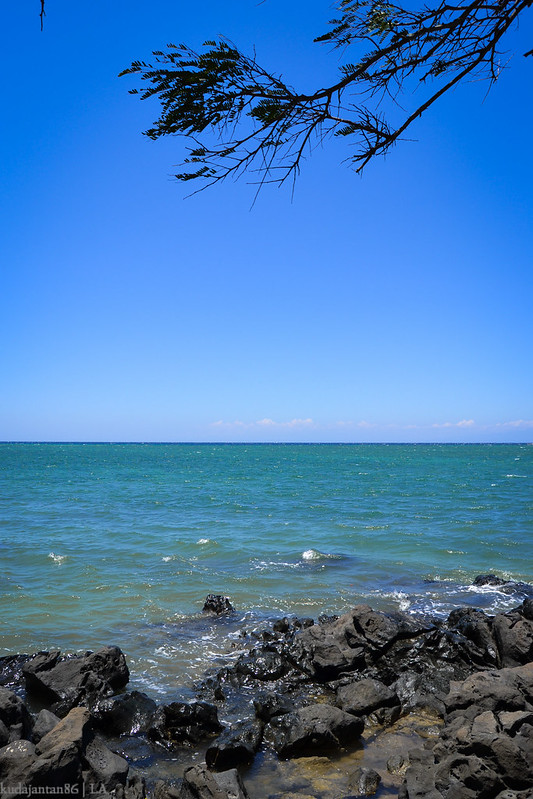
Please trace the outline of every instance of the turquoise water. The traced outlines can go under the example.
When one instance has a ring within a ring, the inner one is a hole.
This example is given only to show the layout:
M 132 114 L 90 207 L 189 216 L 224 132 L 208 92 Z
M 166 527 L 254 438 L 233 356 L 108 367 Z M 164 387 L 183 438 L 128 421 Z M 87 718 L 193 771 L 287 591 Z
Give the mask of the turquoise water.
M 171 680 L 186 683 L 224 656 L 230 644 L 237 652 L 241 627 L 251 628 L 266 618 L 288 613 L 313 616 L 344 610 L 362 600 L 378 607 L 444 614 L 459 604 L 473 604 L 494 610 L 516 605 L 520 598 L 492 588 L 475 590 L 470 583 L 477 574 L 492 572 L 509 579 L 533 583 L 533 445 L 291 445 L 0 444 L 0 625 L 3 653 L 57 647 L 69 652 L 115 642 L 128 653 L 137 686 L 163 693 Z M 206 593 L 229 594 L 238 612 L 231 620 L 205 618 L 200 612 Z

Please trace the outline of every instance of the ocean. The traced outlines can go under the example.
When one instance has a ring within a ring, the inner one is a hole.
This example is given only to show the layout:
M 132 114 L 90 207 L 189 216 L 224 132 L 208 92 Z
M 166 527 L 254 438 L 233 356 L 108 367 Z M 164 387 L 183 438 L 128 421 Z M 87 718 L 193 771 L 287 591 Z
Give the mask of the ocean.
M 460 605 L 478 606 L 490 612 L 514 607 L 533 592 L 533 445 L 386 445 L 1 443 L 0 448 L 0 620 L 1 654 L 27 653 L 54 648 L 71 653 L 115 643 L 125 651 L 131 670 L 131 686 L 157 697 L 187 696 L 206 670 L 237 656 L 243 629 L 249 631 L 283 615 L 313 616 L 342 612 L 362 601 L 378 609 L 444 616 Z M 207 593 L 228 595 L 236 613 L 218 618 L 201 613 Z M 503 586 L 473 586 L 475 576 L 490 573 L 514 582 Z

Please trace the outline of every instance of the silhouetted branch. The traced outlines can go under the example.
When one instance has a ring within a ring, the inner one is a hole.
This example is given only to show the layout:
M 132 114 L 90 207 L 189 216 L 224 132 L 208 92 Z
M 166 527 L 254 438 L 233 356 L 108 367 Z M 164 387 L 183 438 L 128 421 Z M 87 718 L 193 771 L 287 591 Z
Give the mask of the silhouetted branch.
M 205 42 L 200 54 L 185 45 L 168 45 L 168 51 L 154 51 L 155 65 L 137 61 L 120 74 L 137 74 L 149 86 L 142 91 L 131 90 L 143 99 L 156 96 L 161 104 L 161 115 L 145 134 L 154 139 L 171 134 L 189 136 L 196 141 L 184 163 L 186 169 L 175 177 L 187 181 L 203 178 L 208 185 L 246 173 L 259 174 L 259 185 L 271 182 L 282 184 L 290 175 L 294 179 L 307 152 L 331 135 L 351 137 L 358 148 L 349 159 L 359 173 L 374 156 L 385 154 L 423 113 L 453 87 L 468 77 L 495 82 L 501 69 L 499 42 L 533 0 L 501 0 L 495 4 L 486 0 L 469 0 L 451 5 L 444 0 L 437 7 L 412 11 L 382 0 L 340 0 L 338 19 L 332 20 L 330 31 L 316 40 L 346 51 L 352 48 L 358 53 L 354 63 L 342 64 L 338 82 L 310 93 L 301 93 L 223 39 Z M 398 98 L 415 93 L 424 95 L 412 111 L 402 112 Z M 392 101 L 391 112 L 404 114 L 404 119 L 395 128 L 388 125 L 381 109 Z

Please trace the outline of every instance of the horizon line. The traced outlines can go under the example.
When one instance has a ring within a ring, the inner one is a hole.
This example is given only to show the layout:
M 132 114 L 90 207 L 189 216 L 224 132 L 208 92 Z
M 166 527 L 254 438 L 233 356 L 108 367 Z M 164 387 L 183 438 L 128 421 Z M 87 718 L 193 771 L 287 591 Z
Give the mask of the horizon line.
M 200 445 L 217 446 L 215 445 L 248 446 L 272 445 L 281 446 L 381 446 L 497 446 L 513 445 L 518 446 L 533 446 L 533 441 L 471 441 L 467 442 L 461 441 L 405 441 L 208 441 L 204 440 L 198 441 L 192 440 L 188 441 L 154 440 L 81 440 L 31 439 L 26 440 L 16 439 L 1 439 L 0 444 L 64 444 L 139 445 L 172 445 L 181 446 L 192 445 L 196 446 Z

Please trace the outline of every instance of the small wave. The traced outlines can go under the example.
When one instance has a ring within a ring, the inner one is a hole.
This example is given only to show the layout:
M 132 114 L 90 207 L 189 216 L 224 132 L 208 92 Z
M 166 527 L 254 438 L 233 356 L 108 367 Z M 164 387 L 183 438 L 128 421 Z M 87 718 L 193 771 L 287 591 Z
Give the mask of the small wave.
M 50 552 L 48 556 L 51 559 L 57 564 L 60 565 L 67 559 L 67 555 L 58 555 L 53 552 Z
M 378 594 L 380 598 L 390 599 L 397 603 L 401 611 L 405 612 L 409 610 L 411 606 L 411 599 L 406 593 L 400 590 L 394 590 L 389 592 L 377 590 L 369 592 L 372 596 Z
M 338 560 L 343 559 L 341 555 L 320 552 L 319 550 L 313 549 L 312 548 L 307 550 L 302 553 L 302 559 L 306 561 L 313 561 L 329 559 L 333 559 Z
M 526 475 L 512 474 L 506 474 L 506 478 L 524 478 L 528 477 Z
M 266 571 L 271 569 L 282 568 L 296 569 L 300 568 L 301 564 L 297 563 L 284 562 L 272 561 L 259 561 L 254 564 L 254 569 L 261 571 Z
M 173 558 L 173 556 L 163 556 L 162 559 L 163 562 L 168 562 L 172 560 Z
M 207 538 L 201 538 L 196 541 L 196 544 L 202 546 L 202 545 L 206 545 L 212 543 L 217 543 L 212 540 L 213 539 Z

